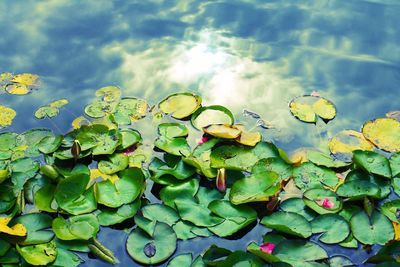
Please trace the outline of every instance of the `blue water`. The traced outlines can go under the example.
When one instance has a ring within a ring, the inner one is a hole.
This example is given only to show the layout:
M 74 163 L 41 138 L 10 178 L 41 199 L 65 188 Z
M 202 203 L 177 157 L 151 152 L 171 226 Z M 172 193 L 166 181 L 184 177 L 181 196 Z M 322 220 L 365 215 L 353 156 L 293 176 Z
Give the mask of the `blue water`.
M 1 0 L 0 5 L 0 72 L 35 73 L 41 77 L 42 85 L 31 94 L 24 96 L 0 94 L 0 104 L 14 108 L 18 113 L 13 125 L 6 130 L 21 132 L 32 127 L 48 127 L 61 132 L 68 131 L 72 120 L 82 113 L 84 106 L 93 99 L 95 90 L 106 85 L 119 85 L 123 90 L 123 95 L 141 97 L 155 104 L 169 94 L 178 91 L 192 91 L 201 94 L 205 105 L 222 104 L 231 109 L 239 120 L 243 120 L 242 112 L 244 108 L 254 111 L 275 125 L 276 129 L 263 131 L 264 136 L 289 152 L 299 147 L 323 145 L 319 136 L 325 140 L 344 128 L 358 130 L 366 120 L 384 116 L 387 111 L 399 110 L 400 60 L 400 29 L 398 19 L 400 12 L 400 0 L 294 0 L 290 1 L 244 0 L 207 1 L 193 0 L 109 1 L 103 0 L 81 1 L 27 1 Z M 322 123 L 315 126 L 302 123 L 290 116 L 287 105 L 293 97 L 317 91 L 323 96 L 334 102 L 338 110 L 337 117 L 327 125 Z M 59 98 L 69 98 L 70 104 L 53 120 L 36 120 L 32 113 L 39 107 Z M 126 233 L 110 230 L 99 233 L 120 254 L 121 266 L 135 266 L 124 250 Z M 244 241 L 222 241 L 221 245 L 234 249 L 244 249 L 248 240 L 259 240 L 263 230 L 258 228 L 247 235 Z M 193 253 L 198 254 L 209 245 L 200 240 Z M 98 260 L 89 260 L 83 266 L 102 266 Z M 179 251 L 190 251 L 194 248 L 180 242 Z M 256 122 L 244 120 L 250 126 Z

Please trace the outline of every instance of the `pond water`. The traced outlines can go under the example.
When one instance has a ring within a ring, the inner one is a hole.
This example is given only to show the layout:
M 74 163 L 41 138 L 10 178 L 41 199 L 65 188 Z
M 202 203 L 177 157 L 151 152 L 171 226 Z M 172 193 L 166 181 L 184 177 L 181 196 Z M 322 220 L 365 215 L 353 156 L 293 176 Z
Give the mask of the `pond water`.
M 123 95 L 145 98 L 152 106 L 173 92 L 190 91 L 200 94 L 205 105 L 218 104 L 226 106 L 235 114 L 237 119 L 251 126 L 256 122 L 242 115 L 243 109 L 254 111 L 273 124 L 275 129 L 263 130 L 263 136 L 289 152 L 301 147 L 318 147 L 325 140 L 344 129 L 359 130 L 365 121 L 384 116 L 387 111 L 399 110 L 400 58 L 400 28 L 398 24 L 400 2 L 396 0 L 294 0 L 290 1 L 242 0 L 201 1 L 197 0 L 102 1 L 96 0 L 80 2 L 60 1 L 19 1 L 8 0 L 0 2 L 0 24 L 3 32 L 0 41 L 0 72 L 33 73 L 41 76 L 41 86 L 31 94 L 23 96 L 0 94 L 0 105 L 6 105 L 16 110 L 18 114 L 8 131 L 21 132 L 31 128 L 48 127 L 59 133 L 70 130 L 72 121 L 94 97 L 95 90 L 106 85 L 116 85 L 123 89 Z M 336 104 L 338 116 L 328 124 L 319 123 L 315 126 L 298 121 L 289 113 L 288 104 L 293 98 L 314 91 Z M 196 256 L 213 242 L 230 249 L 244 249 L 250 240 L 260 241 L 266 229 L 258 225 L 240 240 L 202 239 L 179 243 L 177 254 L 190 251 Z M 108 229 L 100 232 L 99 236 L 117 255 L 121 262 L 120 266 L 137 266 L 125 251 L 126 232 Z M 53 120 L 36 120 L 32 114 L 37 108 L 59 98 L 67 98 L 71 103 Z M 348 255 L 359 265 L 366 255 L 362 250 Z M 89 259 L 81 266 L 108 266 L 99 260 Z M 153 133 L 146 134 L 146 125 L 142 125 L 142 135 L 150 141 Z M 329 255 L 346 253 L 335 247 Z

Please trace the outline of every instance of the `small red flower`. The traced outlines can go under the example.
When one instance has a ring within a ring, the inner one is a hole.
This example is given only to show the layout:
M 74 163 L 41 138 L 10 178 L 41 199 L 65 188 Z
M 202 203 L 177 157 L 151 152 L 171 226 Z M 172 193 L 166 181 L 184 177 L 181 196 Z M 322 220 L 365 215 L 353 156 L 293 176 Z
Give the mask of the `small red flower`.
M 208 141 L 208 139 L 207 138 L 203 136 L 203 137 L 197 140 L 197 144 L 201 145 L 202 144 Z
M 315 201 L 317 204 L 327 209 L 329 209 L 333 208 L 334 204 L 334 202 L 333 202 L 328 198 L 324 198 L 323 200 L 319 199 Z
M 265 243 L 260 246 L 260 250 L 268 254 L 271 254 L 275 248 L 276 246 L 275 244 L 271 243 L 267 243 L 269 242 Z

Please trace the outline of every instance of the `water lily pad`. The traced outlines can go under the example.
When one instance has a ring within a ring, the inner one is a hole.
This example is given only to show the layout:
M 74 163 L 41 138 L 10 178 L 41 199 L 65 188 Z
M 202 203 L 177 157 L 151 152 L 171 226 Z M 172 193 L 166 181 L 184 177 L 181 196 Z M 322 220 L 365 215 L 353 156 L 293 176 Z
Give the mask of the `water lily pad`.
M 39 78 L 37 75 L 26 73 L 22 73 L 24 74 L 18 74 L 9 79 L 9 83 L 5 86 L 5 90 L 10 94 L 19 95 L 25 95 L 31 92 L 32 87 L 37 85 Z
M 259 160 L 265 158 L 275 157 L 279 157 L 279 152 L 273 144 L 265 142 L 260 142 L 253 148 L 231 145 L 224 145 L 219 147 L 212 151 L 210 159 L 211 159 L 211 167 L 219 169 L 220 168 L 224 168 L 228 170 L 248 170 Z
M 312 229 L 312 233 L 324 233 L 319 237 L 319 241 L 328 244 L 335 244 L 344 241 L 350 233 L 350 229 L 349 225 L 345 219 L 339 215 L 335 214 L 323 214 L 316 218 L 311 222 Z
M 99 161 L 98 166 L 99 171 L 105 174 L 106 174 L 110 175 L 123 170 L 128 166 L 129 162 L 129 157 L 121 153 L 115 153 L 113 154 L 108 156 L 108 160 L 103 160 Z
M 178 267 L 191 266 L 192 262 L 192 254 L 190 253 L 185 253 L 187 254 L 182 254 L 177 256 L 173 258 L 168 262 L 167 267 Z
M 235 251 L 233 252 L 227 249 L 219 247 L 215 245 L 211 245 L 205 252 L 202 259 L 203 266 L 215 266 L 222 267 L 241 266 L 245 266 L 260 267 L 265 265 L 259 258 L 251 254 L 246 253 L 242 251 Z
M 306 153 L 307 160 L 317 165 L 326 167 L 331 168 L 338 168 L 345 167 L 351 164 L 351 163 L 343 161 L 338 160 L 334 160 L 331 156 L 319 151 L 313 150 L 308 150 Z
M 195 167 L 197 170 L 199 172 L 208 178 L 212 178 L 216 177 L 217 173 L 216 169 L 211 167 L 211 156 L 210 158 L 212 148 L 221 140 L 217 139 L 213 138 L 213 139 L 209 140 L 202 144 L 197 146 L 192 152 L 192 153 L 182 159 L 184 162 Z
M 215 124 L 221 124 L 232 125 L 234 122 L 234 117 L 231 111 L 224 107 L 219 105 L 212 105 L 214 106 L 201 107 L 192 115 L 191 120 L 192 125 L 197 129 L 201 130 L 204 127 Z
M 82 126 L 79 132 L 75 138 L 80 142 L 82 152 L 87 150 L 91 149 L 93 155 L 97 155 L 112 154 L 120 144 L 120 135 L 118 131 L 114 130 L 110 130 L 107 126 L 97 124 L 93 125 L 87 126 Z
M 121 96 L 121 89 L 115 86 L 105 86 L 107 87 L 103 87 L 97 90 L 96 90 L 95 94 L 97 97 L 101 97 L 103 101 L 110 102 L 118 101 L 119 100 Z
M 212 214 L 210 210 L 205 206 L 200 204 L 193 199 L 182 199 L 184 198 L 175 200 L 175 204 L 180 216 L 183 220 L 188 221 L 192 223 L 197 226 L 204 227 L 209 227 L 217 225 L 223 222 L 225 220 L 222 218 Z
M 58 184 L 55 190 L 54 197 L 59 207 L 62 209 L 68 210 L 73 212 L 74 208 L 79 201 L 86 199 L 86 198 L 82 196 L 86 190 L 87 186 L 89 182 L 89 175 L 85 174 L 76 174 L 66 178 L 62 179 Z M 75 207 L 78 208 L 80 207 Z
M 129 255 L 136 261 L 143 264 L 156 264 L 160 263 L 164 261 L 173 254 L 176 249 L 176 243 L 177 239 L 175 233 L 171 227 L 164 223 L 158 222 L 156 225 L 152 236 L 150 236 L 143 231 L 139 228 L 134 229 L 130 234 L 127 241 L 126 246 Z
M 390 164 L 390 167 L 392 172 L 392 176 L 395 177 L 399 177 L 400 179 L 400 153 L 396 153 L 391 156 L 389 160 Z
M 62 266 L 75 267 L 79 266 L 83 261 L 80 257 L 73 253 L 65 249 L 59 248 L 57 245 L 57 256 L 56 260 L 49 266 L 54 266 L 54 267 L 58 266 Z
M 310 162 L 306 162 L 293 169 L 293 176 L 297 187 L 304 191 L 311 188 L 321 188 L 325 186 L 332 188 L 336 186 L 339 180 L 335 172 L 328 168 L 318 166 Z
M 170 167 L 164 162 L 157 158 L 154 158 L 150 164 L 149 169 L 152 174 L 151 179 L 157 183 L 164 184 L 170 184 L 172 180 L 171 176 L 178 180 L 183 180 L 188 178 L 194 174 L 196 170 L 192 166 L 188 165 L 181 160 L 178 161 L 175 165 Z
M 355 163 L 356 164 L 363 169 L 370 173 L 380 175 L 387 178 L 391 178 L 392 175 L 391 172 L 389 161 L 387 158 L 382 155 L 372 151 L 366 151 L 356 150 L 354 151 L 353 152 L 353 159 Z
M 276 157 L 273 157 L 269 158 L 259 160 L 254 166 L 253 166 L 251 171 L 253 175 L 258 173 L 262 173 L 268 171 L 277 173 L 279 175 L 279 179 L 280 181 L 287 180 L 292 177 L 292 166 L 280 158 Z
M 92 214 L 86 214 L 82 215 L 74 216 L 68 218 L 67 220 L 60 217 L 55 218 L 52 223 L 52 228 L 57 237 L 62 240 L 87 240 L 91 238 L 96 236 L 96 235 L 99 230 L 99 223 L 96 216 Z
M 50 154 L 56 151 L 60 146 L 62 142 L 63 138 L 63 136 L 61 135 L 49 135 L 40 140 L 40 141 L 38 144 L 38 150 L 43 153 L 46 154 Z
M 115 111 L 116 107 L 117 104 L 113 102 L 114 103 L 110 103 L 103 101 L 93 101 L 93 102 L 87 105 L 84 110 L 85 114 L 92 118 L 101 118 L 107 115 L 107 114 L 111 114 Z
M 59 113 L 59 109 L 54 107 L 47 106 L 43 106 L 36 110 L 34 114 L 37 119 L 42 119 L 46 117 L 51 118 L 52 118 L 58 115 Z
M 146 101 L 142 99 L 134 98 L 124 98 L 119 101 L 119 102 L 113 115 L 113 116 L 115 120 L 118 125 L 128 125 L 142 118 L 146 115 L 148 109 L 148 105 Z
M 241 179 L 235 182 L 232 186 L 229 196 L 231 202 L 236 205 L 251 202 L 263 201 L 267 201 L 270 197 L 275 195 L 281 190 L 281 185 L 279 180 L 279 176 L 274 172 L 265 171 L 267 172 L 253 174 L 247 177 Z
M 289 107 L 291 112 L 295 117 L 304 122 L 315 123 L 319 117 L 325 121 L 332 120 L 336 115 L 336 109 L 333 103 L 326 99 L 321 97 L 317 96 L 306 95 L 306 96 L 297 97 L 290 102 Z
M 142 141 L 142 139 L 141 134 L 137 131 L 133 129 L 124 129 L 120 131 L 121 137 L 121 143 L 119 147 L 117 148 L 120 150 L 124 150 L 132 146 L 137 144 Z
M 54 238 L 54 233 L 45 229 L 51 227 L 52 221 L 52 217 L 46 214 L 42 213 L 29 213 L 31 214 L 26 214 L 13 219 L 9 225 L 22 224 L 27 229 L 27 234 L 26 238 L 22 240 L 18 240 L 18 243 L 22 245 L 31 245 L 45 243 L 49 242 Z
M 0 129 L 7 127 L 11 125 L 17 113 L 16 112 L 16 111 L 11 108 L 4 106 L 0 105 Z
M 330 258 L 329 258 L 328 262 L 329 266 L 334 267 L 339 267 L 354 266 L 354 263 L 348 258 L 344 256 L 341 256 L 337 255 L 339 256 L 334 256 Z
M 156 140 L 154 146 L 164 151 L 173 155 L 179 156 L 183 155 L 185 156 L 190 154 L 190 148 L 187 142 L 185 137 L 187 136 L 188 132 L 187 128 L 183 125 L 176 123 L 163 123 L 158 126 L 158 131 L 160 135 Z
M 141 193 L 145 185 L 144 182 L 144 176 L 141 170 L 137 168 L 130 168 L 123 171 L 119 174 L 120 179 L 119 179 L 113 183 L 109 180 L 99 182 L 95 184 L 95 189 L 97 202 L 111 208 L 116 208 L 129 203 L 135 200 Z
M 315 189 L 310 189 L 304 192 L 303 200 L 306 205 L 313 210 L 320 214 L 333 213 L 339 212 L 342 207 L 342 202 L 334 192 L 326 189 L 314 188 Z
M 57 211 L 53 204 L 55 189 L 56 191 L 56 186 L 51 184 L 47 184 L 35 192 L 34 197 L 34 203 L 37 209 L 41 211 L 51 212 L 55 212 Z
M 235 233 L 253 222 L 257 220 L 257 215 L 256 211 L 251 208 L 244 205 L 240 205 L 236 206 L 232 204 L 226 200 L 214 200 L 209 204 L 208 208 L 216 215 L 225 219 L 222 223 L 215 226 L 208 227 L 209 230 L 215 234 L 222 237 L 229 236 Z
M 54 134 L 48 129 L 43 129 L 37 128 L 39 129 L 32 129 L 25 132 L 18 136 L 17 141 L 17 145 L 26 148 L 22 151 L 24 152 L 24 156 L 29 157 L 37 157 L 41 155 L 41 152 L 39 151 L 40 143 L 45 137 L 50 136 L 54 136 Z
M 400 200 L 398 199 L 392 201 L 386 202 L 382 205 L 380 209 L 382 214 L 383 214 L 387 217 L 393 222 L 400 223 Z
M 25 236 L 27 235 L 27 231 L 24 225 L 20 223 L 15 224 L 12 226 L 8 226 L 8 225 L 12 218 L 8 217 L 0 217 L 0 233 L 2 233 L 14 236 Z
M 199 189 L 199 181 L 196 179 L 189 179 L 191 180 L 184 181 L 178 184 L 169 185 L 160 190 L 160 197 L 164 204 L 169 206 L 175 208 L 175 203 L 174 205 L 175 200 L 176 200 L 180 198 L 186 199 L 184 198 L 192 198 L 195 196 Z
M 80 117 L 76 117 L 72 122 L 71 125 L 73 129 L 78 129 L 82 126 L 85 125 L 89 125 L 90 123 L 90 121 L 88 119 L 83 116 L 78 116 Z
M 336 155 L 346 153 L 351 153 L 355 150 L 367 150 L 369 151 L 374 149 L 374 145 L 366 139 L 362 133 L 352 130 L 344 130 L 335 135 L 329 142 L 329 148 L 332 154 Z
M 272 229 L 285 233 L 297 236 L 304 238 L 308 238 L 312 234 L 312 230 L 311 225 L 302 215 L 291 212 L 279 211 L 280 212 L 275 212 L 263 218 L 260 223 Z
M 173 94 L 169 96 L 159 103 L 159 109 L 166 114 L 171 114 L 171 116 L 177 119 L 182 119 L 187 117 L 194 113 L 201 105 L 202 100 L 201 97 L 190 93 L 176 93 L 178 94 Z
M 241 130 L 237 129 L 237 128 L 231 125 L 223 124 L 213 124 L 202 128 L 204 132 L 215 137 L 225 139 L 234 139 L 239 137 L 241 133 Z
M 390 118 L 381 118 L 368 122 L 363 125 L 362 132 L 366 139 L 372 142 L 374 145 L 383 150 L 391 152 L 400 152 L 400 122 Z
M 150 204 L 142 208 L 142 216 L 152 221 L 157 221 L 165 223 L 169 225 L 170 226 L 174 225 L 179 219 L 180 218 L 176 211 L 172 208 L 168 206 L 160 204 Z
M 57 251 L 56 246 L 54 242 L 49 242 L 49 243 L 27 246 L 17 246 L 18 253 L 23 257 L 26 262 L 32 265 L 37 266 L 39 266 L 46 265 L 56 260 L 57 255 Z
M 120 207 L 116 209 L 106 208 L 102 208 L 99 214 L 97 214 L 97 215 L 100 225 L 105 226 L 107 226 L 117 224 L 122 222 L 128 219 L 133 217 L 136 214 L 140 207 L 141 203 L 140 199 L 136 199 L 134 202 L 127 204 L 123 205 Z
M 284 211 L 289 212 L 295 213 L 300 215 L 307 219 L 309 221 L 313 220 L 315 218 L 316 214 L 316 213 L 305 205 L 303 200 L 300 198 L 289 198 L 281 203 L 279 207 Z
M 246 130 L 244 126 L 240 125 L 234 125 L 235 128 L 240 130 L 241 131 L 240 135 L 234 140 L 240 144 L 253 147 L 260 142 L 261 142 L 262 138 L 261 133 L 259 132 L 251 132 Z
M 377 244 L 383 245 L 394 238 L 394 232 L 392 224 L 389 219 L 380 213 L 375 210 L 372 214 L 370 218 L 365 211 L 360 211 L 351 218 L 350 223 L 351 229 L 354 236 L 357 240 L 364 244 L 370 244 L 368 245 Z

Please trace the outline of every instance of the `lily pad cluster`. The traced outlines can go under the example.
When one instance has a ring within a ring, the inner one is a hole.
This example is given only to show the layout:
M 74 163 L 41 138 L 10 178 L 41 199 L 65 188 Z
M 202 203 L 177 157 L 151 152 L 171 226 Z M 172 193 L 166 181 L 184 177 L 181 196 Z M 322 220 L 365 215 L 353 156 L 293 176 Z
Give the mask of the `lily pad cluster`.
M 24 95 L 28 94 L 32 92 L 33 88 L 37 86 L 39 82 L 39 78 L 37 75 L 28 73 L 16 74 L 15 75 L 11 73 L 7 72 L 5 73 L 0 73 L 0 87 L 6 92 L 10 94 L 19 95 Z
M 96 90 L 97 99 L 85 108 L 85 112 L 91 119 L 80 117 L 74 123 L 74 129 L 64 135 L 57 135 L 47 129 L 34 129 L 21 133 L 5 132 L 0 134 L 0 263 L 4 266 L 78 266 L 82 261 L 77 253 L 87 252 L 111 264 L 118 264 L 115 254 L 97 239 L 102 228 L 111 226 L 126 229 L 126 252 L 140 265 L 155 265 L 168 262 L 166 266 L 264 266 L 268 264 L 280 266 L 349 266 L 353 264 L 348 257 L 333 255 L 324 249 L 327 245 L 338 246 L 354 251 L 362 246 L 366 249 L 373 245 L 382 246 L 381 250 L 370 258 L 370 262 L 390 264 L 397 260 L 400 220 L 399 216 L 400 202 L 396 195 L 400 194 L 400 153 L 385 154 L 371 149 L 351 149 L 352 156 L 349 162 L 335 160 L 329 155 L 316 151 L 309 151 L 296 161 L 290 160 L 284 151 L 272 143 L 263 141 L 260 133 L 251 131 L 235 121 L 233 114 L 224 106 L 203 106 L 201 97 L 192 93 L 178 93 L 169 96 L 153 107 L 158 117 L 154 126 L 156 138 L 149 143 L 136 126 L 136 121 L 154 116 L 145 100 L 123 97 L 119 88 L 111 86 Z M 229 239 L 239 238 L 258 225 L 265 228 L 267 234 L 254 238 L 245 251 L 235 251 L 212 245 L 199 255 L 176 253 L 179 242 L 213 236 Z M 313 112 L 326 119 L 322 114 L 322 104 L 315 104 Z M 202 136 L 196 145 L 189 142 L 191 135 Z

